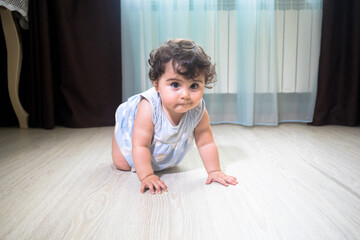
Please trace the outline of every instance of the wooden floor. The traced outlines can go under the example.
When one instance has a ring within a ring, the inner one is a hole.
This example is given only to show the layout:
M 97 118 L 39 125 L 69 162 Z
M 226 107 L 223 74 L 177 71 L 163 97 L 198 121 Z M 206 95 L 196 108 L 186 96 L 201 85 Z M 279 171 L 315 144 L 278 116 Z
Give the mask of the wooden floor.
M 169 189 L 167 193 L 153 196 L 148 192 L 140 195 L 140 184 L 135 173 L 117 171 L 112 164 L 111 149 L 112 128 L 73 129 L 58 127 L 54 130 L 0 128 L 0 239 L 189 239 L 297 239 L 301 240 L 322 239 L 360 239 L 360 128 L 353 128 L 336 126 L 314 127 L 303 124 L 283 124 L 277 127 L 258 126 L 253 128 L 231 125 L 213 125 L 214 136 L 219 148 L 223 171 L 238 177 L 239 185 L 227 188 L 215 183 L 206 186 L 206 174 L 196 149 L 192 150 L 178 167 L 159 173 Z

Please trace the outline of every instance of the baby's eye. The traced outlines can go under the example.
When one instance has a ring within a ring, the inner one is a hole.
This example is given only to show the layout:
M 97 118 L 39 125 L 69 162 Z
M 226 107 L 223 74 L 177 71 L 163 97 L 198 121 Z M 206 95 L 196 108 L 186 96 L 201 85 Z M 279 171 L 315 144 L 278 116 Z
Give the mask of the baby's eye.
M 189 87 L 192 89 L 198 89 L 199 87 L 200 86 L 196 83 L 194 84 L 193 84 Z
M 171 83 L 171 87 L 176 88 L 177 88 L 181 85 L 178 84 L 180 83 L 175 82 Z

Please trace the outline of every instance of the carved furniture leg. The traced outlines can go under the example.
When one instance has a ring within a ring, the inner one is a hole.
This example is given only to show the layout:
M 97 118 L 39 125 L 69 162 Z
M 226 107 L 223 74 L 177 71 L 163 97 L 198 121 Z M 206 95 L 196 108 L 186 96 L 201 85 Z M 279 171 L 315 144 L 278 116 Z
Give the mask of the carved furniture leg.
M 21 104 L 19 97 L 19 84 L 20 74 L 22 62 L 22 48 L 19 35 L 18 28 L 14 20 L 11 12 L 7 9 L 0 7 L 0 11 L 3 28 L 7 50 L 8 77 L 8 88 L 11 102 L 19 122 L 20 128 L 28 128 L 28 113 L 24 109 Z

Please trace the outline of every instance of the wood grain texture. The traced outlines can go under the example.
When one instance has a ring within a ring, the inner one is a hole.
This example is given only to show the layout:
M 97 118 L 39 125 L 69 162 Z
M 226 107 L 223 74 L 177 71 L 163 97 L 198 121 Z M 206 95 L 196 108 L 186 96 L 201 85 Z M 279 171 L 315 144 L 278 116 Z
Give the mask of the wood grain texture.
M 140 184 L 135 173 L 118 171 L 111 163 L 111 141 L 113 129 L 109 127 L 82 129 L 57 128 L 53 130 L 0 128 L 0 239 L 302 239 L 360 239 L 360 129 L 337 126 L 315 127 L 299 124 L 283 124 L 276 127 L 257 126 L 252 128 L 233 125 L 216 125 L 212 127 L 219 150 L 222 168 L 225 172 L 238 178 L 239 185 L 226 187 L 215 183 L 206 186 L 206 174 L 196 149 L 192 149 L 179 166 L 158 173 L 168 187 L 169 192 L 153 196 L 148 192 L 140 195 Z

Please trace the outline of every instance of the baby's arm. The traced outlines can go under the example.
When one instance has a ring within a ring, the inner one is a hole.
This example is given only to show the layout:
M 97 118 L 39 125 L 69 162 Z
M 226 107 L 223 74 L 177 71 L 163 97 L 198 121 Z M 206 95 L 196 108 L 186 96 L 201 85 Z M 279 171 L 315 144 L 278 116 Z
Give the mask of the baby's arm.
M 238 183 L 235 177 L 227 175 L 221 171 L 220 166 L 218 150 L 213 137 L 210 125 L 209 116 L 206 110 L 205 111 L 202 118 L 199 123 L 195 129 L 195 139 L 197 147 L 203 162 L 205 168 L 208 174 L 208 178 L 206 183 L 209 184 L 214 181 L 218 182 L 228 187 L 228 183 L 234 185 Z
M 144 193 L 145 189 L 149 189 L 152 194 L 156 194 L 155 193 L 154 187 L 160 194 L 162 189 L 167 192 L 167 188 L 163 181 L 161 181 L 159 177 L 155 175 L 151 165 L 151 154 L 149 148 L 151 142 L 154 129 L 152 118 L 152 110 L 149 102 L 144 98 L 139 104 L 134 122 L 134 126 L 132 138 L 132 153 L 134 165 L 139 179 L 141 182 L 141 192 Z

